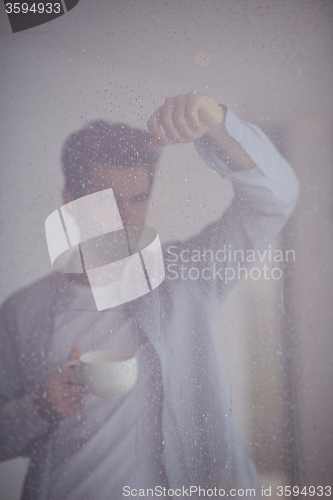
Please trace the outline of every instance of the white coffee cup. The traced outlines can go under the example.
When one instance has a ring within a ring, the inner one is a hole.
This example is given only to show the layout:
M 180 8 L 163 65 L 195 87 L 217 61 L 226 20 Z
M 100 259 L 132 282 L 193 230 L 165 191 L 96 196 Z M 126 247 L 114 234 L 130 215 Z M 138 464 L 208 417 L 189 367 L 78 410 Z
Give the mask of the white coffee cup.
M 104 398 L 114 398 L 122 396 L 132 390 L 137 382 L 138 374 L 137 358 L 134 352 L 127 350 L 100 350 L 82 354 L 79 359 L 67 362 L 67 366 L 78 366 L 78 382 L 87 388 L 88 392 Z

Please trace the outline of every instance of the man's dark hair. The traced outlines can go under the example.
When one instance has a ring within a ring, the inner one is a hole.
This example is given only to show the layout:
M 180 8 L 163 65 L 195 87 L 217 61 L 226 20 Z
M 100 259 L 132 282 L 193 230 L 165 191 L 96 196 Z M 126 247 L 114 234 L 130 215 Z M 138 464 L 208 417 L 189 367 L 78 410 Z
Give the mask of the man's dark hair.
M 68 137 L 63 145 L 61 158 L 63 171 L 65 179 L 65 185 L 75 198 L 82 197 L 91 184 L 90 176 L 92 167 L 95 163 L 100 164 L 110 164 L 110 167 L 127 168 L 139 165 L 144 165 L 148 167 L 150 172 L 150 188 L 152 187 L 154 172 L 160 155 L 159 151 L 152 151 L 148 149 L 147 144 L 151 136 L 147 131 L 134 128 L 122 123 L 109 123 L 103 120 L 96 120 L 89 123 L 84 127 Z

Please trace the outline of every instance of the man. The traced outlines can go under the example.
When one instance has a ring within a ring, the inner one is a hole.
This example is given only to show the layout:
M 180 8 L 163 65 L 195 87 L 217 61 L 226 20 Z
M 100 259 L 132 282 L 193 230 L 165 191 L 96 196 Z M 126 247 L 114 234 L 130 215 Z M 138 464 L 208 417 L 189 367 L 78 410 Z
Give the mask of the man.
M 196 260 L 200 279 L 186 279 L 184 273 L 169 273 L 159 287 L 129 304 L 97 312 L 86 276 L 53 274 L 10 298 L 2 308 L 2 383 L 1 451 L 4 459 L 22 455 L 31 459 L 23 494 L 23 499 L 118 499 L 124 496 L 183 496 L 199 494 L 194 487 L 223 489 L 255 488 L 256 498 L 261 498 L 258 476 L 239 438 L 229 411 L 228 387 L 220 365 L 220 335 L 219 316 L 221 304 L 232 284 L 200 258 Z M 231 112 L 207 96 L 192 93 L 168 98 L 148 121 L 149 134 L 121 125 L 94 122 L 70 137 L 65 143 L 62 160 L 65 177 L 64 202 L 112 187 L 124 226 L 144 226 L 158 151 L 168 145 L 194 142 L 199 155 L 215 170 L 233 181 L 235 194 L 233 202 L 223 217 L 186 242 L 173 244 L 173 248 L 201 255 L 208 249 L 214 254 L 226 244 L 232 249 L 264 249 L 286 223 L 296 203 L 298 186 L 291 168 L 259 128 L 242 122 Z M 123 397 L 107 401 L 88 393 L 77 383 L 75 369 L 66 362 L 89 350 L 125 348 L 136 351 L 139 365 L 139 379 L 134 389 Z M 166 261 L 172 260 L 168 244 L 164 249 Z

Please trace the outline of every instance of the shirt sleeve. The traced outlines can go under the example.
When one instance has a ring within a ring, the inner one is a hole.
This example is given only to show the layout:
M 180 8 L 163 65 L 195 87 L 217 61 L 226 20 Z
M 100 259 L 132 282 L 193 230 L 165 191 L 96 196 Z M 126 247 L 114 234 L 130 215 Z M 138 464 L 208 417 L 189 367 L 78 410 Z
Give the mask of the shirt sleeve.
M 240 190 L 246 197 L 246 203 L 248 208 L 256 209 L 265 213 L 283 213 L 288 217 L 292 212 L 296 204 L 298 196 L 298 181 L 291 167 L 287 161 L 279 152 L 267 136 L 259 127 L 240 120 L 231 110 L 227 109 L 225 123 L 226 129 L 230 136 L 236 140 L 256 165 L 255 169 L 235 172 L 222 160 L 217 157 L 215 149 L 211 142 L 202 137 L 195 144 L 197 152 L 208 165 L 219 173 L 233 182 L 236 196 Z
M 29 448 L 33 441 L 40 437 L 49 430 L 50 426 L 38 413 L 35 406 L 33 388 L 29 393 L 29 374 L 22 373 L 22 359 L 30 355 L 28 351 L 21 352 L 21 335 L 17 323 L 17 311 L 14 304 L 15 297 L 5 303 L 0 310 L 0 336 L 1 340 L 0 359 L 0 460 L 7 460 L 19 456 L 29 456 Z
M 181 263 L 184 268 L 194 266 L 199 270 L 201 289 L 224 296 L 238 279 L 237 269 L 238 263 L 235 259 L 227 259 L 225 255 L 238 255 L 249 250 L 262 251 L 274 240 L 288 220 L 296 204 L 298 196 L 298 181 L 290 165 L 259 127 L 242 121 L 231 111 L 227 109 L 225 124 L 227 132 L 239 143 L 255 164 L 255 168 L 244 171 L 234 171 L 222 160 L 217 156 L 214 144 L 204 137 L 195 142 L 195 146 L 200 157 L 213 169 L 223 177 L 231 180 L 233 184 L 234 197 L 230 206 L 219 220 L 209 225 L 197 235 L 187 241 L 172 247 L 173 256 L 171 267 L 168 261 L 168 247 L 166 251 L 166 275 L 169 271 L 170 279 L 182 279 L 177 267 Z M 187 262 L 180 262 L 181 251 L 187 258 Z M 244 260 L 240 264 L 244 267 L 250 267 L 250 263 Z M 195 253 L 195 265 L 189 257 Z M 233 279 L 226 278 L 226 268 L 228 268 L 227 275 Z M 186 268 L 182 275 L 187 276 Z M 177 261 L 174 254 L 178 254 Z

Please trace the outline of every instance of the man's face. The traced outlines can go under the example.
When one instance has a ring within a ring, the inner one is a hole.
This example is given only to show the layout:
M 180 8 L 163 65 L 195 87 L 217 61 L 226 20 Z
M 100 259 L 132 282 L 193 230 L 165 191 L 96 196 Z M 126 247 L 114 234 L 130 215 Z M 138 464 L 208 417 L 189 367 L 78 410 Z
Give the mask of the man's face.
M 140 227 L 144 225 L 147 214 L 150 194 L 150 172 L 147 166 L 143 165 L 139 165 L 123 169 L 110 167 L 107 163 L 106 165 L 95 164 L 92 169 L 90 177 L 92 185 L 90 192 L 98 192 L 112 187 L 115 197 L 122 221 L 124 226 L 136 226 Z

